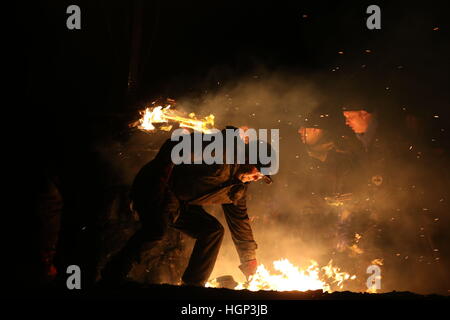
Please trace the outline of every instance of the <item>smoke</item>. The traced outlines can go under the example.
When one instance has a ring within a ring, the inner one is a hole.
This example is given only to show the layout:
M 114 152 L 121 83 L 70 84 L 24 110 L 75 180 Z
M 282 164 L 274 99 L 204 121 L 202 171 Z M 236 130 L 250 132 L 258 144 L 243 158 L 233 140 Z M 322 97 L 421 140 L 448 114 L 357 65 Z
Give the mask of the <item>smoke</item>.
M 278 128 L 295 126 L 304 115 L 318 105 L 316 88 L 310 82 L 299 77 L 283 76 L 276 74 L 261 75 L 255 74 L 244 78 L 237 82 L 225 85 L 214 93 L 207 94 L 199 99 L 191 100 L 178 99 L 179 103 L 187 110 L 195 110 L 199 114 L 214 114 L 217 119 L 216 123 L 219 128 L 228 125 L 241 126 L 245 125 L 257 128 Z
M 291 262 L 304 266 L 309 264 L 310 259 L 318 260 L 326 249 L 322 243 L 306 243 L 298 236 L 301 232 L 300 226 L 288 226 L 282 221 L 299 214 L 295 203 L 299 201 L 297 192 L 302 189 L 302 181 L 293 181 L 291 175 L 300 160 L 302 149 L 297 130 L 304 117 L 319 105 L 321 97 L 318 87 L 310 80 L 284 73 L 273 73 L 261 71 L 253 73 L 230 83 L 223 84 L 219 88 L 196 99 L 191 97 L 178 99 L 178 104 L 185 110 L 194 111 L 200 116 L 214 114 L 217 128 L 222 128 L 227 125 L 246 126 L 257 129 L 271 129 L 276 128 L 280 130 L 280 158 L 281 164 L 279 173 L 274 176 L 275 184 L 256 183 L 250 186 L 248 201 L 248 210 L 252 223 L 255 238 L 259 246 L 258 253 L 258 261 L 271 268 L 272 261 L 282 258 L 289 258 Z M 211 278 L 227 274 L 232 275 L 238 281 L 244 281 L 244 277 L 238 269 L 239 259 L 227 230 L 220 254 Z M 225 225 L 223 214 L 220 209 L 212 207 L 206 210 L 213 214 Z
M 298 266 L 307 267 L 312 259 L 324 267 L 330 260 L 343 271 L 357 275 L 357 280 L 351 281 L 343 288 L 347 290 L 365 291 L 366 270 L 375 260 L 382 261 L 382 291 L 407 290 L 418 292 L 435 292 L 444 290 L 445 283 L 448 279 L 443 270 L 446 263 L 444 253 L 440 259 L 438 245 L 445 242 L 445 236 L 438 239 L 438 243 L 433 243 L 435 233 L 441 232 L 448 218 L 443 214 L 446 207 L 446 182 L 436 176 L 436 172 L 427 167 L 427 163 L 417 164 L 400 159 L 390 166 L 395 170 L 395 192 L 377 193 L 376 208 L 368 212 L 354 206 L 335 207 L 324 203 L 324 198 L 315 193 L 314 185 L 324 184 L 323 178 L 310 173 L 311 160 L 297 132 L 304 118 L 313 111 L 329 112 L 334 123 L 333 134 L 338 137 L 345 136 L 351 141 L 355 136 L 345 126 L 339 111 L 339 104 L 350 91 L 341 88 L 358 87 L 359 97 L 364 96 L 364 83 L 330 81 L 323 74 L 305 77 L 293 75 L 289 72 L 271 72 L 260 70 L 223 83 L 217 80 L 216 86 L 198 94 L 187 94 L 176 98 L 176 108 L 187 113 L 194 112 L 200 118 L 214 113 L 217 128 L 222 129 L 227 125 L 246 126 L 257 129 L 280 129 L 280 169 L 272 185 L 257 182 L 250 186 L 248 194 L 248 211 L 258 247 L 257 253 L 258 261 L 270 269 L 274 260 L 286 258 Z M 139 169 L 153 157 L 164 140 L 170 138 L 170 133 L 161 132 L 150 134 L 133 131 L 125 143 L 115 144 L 116 158 L 109 157 L 124 183 L 129 185 Z M 239 282 L 245 281 L 238 267 L 240 262 L 227 228 L 226 235 L 211 279 L 224 275 L 231 275 Z M 392 117 L 385 116 L 396 114 L 401 108 L 391 96 L 377 95 L 375 100 L 379 106 L 395 106 L 395 110 L 379 108 L 379 122 L 393 122 Z M 226 224 L 220 207 L 207 207 L 207 211 L 216 216 L 222 224 Z M 347 239 L 343 249 L 339 247 L 339 229 L 344 229 Z M 407 149 L 414 138 L 413 134 L 404 136 L 401 146 Z M 431 180 L 436 189 L 432 195 L 424 186 Z M 403 123 L 398 122 L 388 135 L 397 134 Z M 416 155 L 423 156 L 427 147 L 423 146 Z M 348 218 L 343 218 L 345 209 L 348 213 Z
M 274 185 L 256 183 L 249 188 L 248 210 L 252 223 L 255 238 L 259 246 L 257 253 L 259 262 L 270 268 L 274 260 L 285 258 L 299 266 L 306 267 L 312 258 L 324 266 L 331 260 L 344 271 L 357 275 L 357 280 L 347 284 L 344 289 L 362 291 L 366 289 L 365 282 L 368 276 L 366 270 L 375 260 L 382 261 L 383 291 L 398 290 L 409 290 L 419 292 L 431 292 L 444 289 L 439 282 L 446 277 L 443 266 L 439 264 L 438 250 L 432 240 L 436 231 L 433 226 L 423 227 L 443 214 L 442 208 L 431 218 L 422 218 L 424 207 L 436 201 L 417 184 L 422 179 L 431 180 L 434 173 L 423 165 L 400 159 L 391 164 L 397 179 L 394 183 L 397 189 L 377 193 L 375 207 L 368 214 L 359 208 L 351 207 L 349 217 L 343 222 L 342 214 L 343 208 L 324 207 L 322 199 L 313 194 L 310 182 L 304 176 L 310 162 L 297 132 L 301 122 L 311 111 L 319 109 L 329 111 L 334 118 L 334 135 L 345 134 L 354 139 L 353 133 L 344 128 L 343 119 L 338 113 L 338 103 L 349 92 L 340 92 L 338 83 L 334 89 L 325 91 L 320 82 L 322 76 L 305 78 L 280 73 L 253 74 L 205 95 L 200 99 L 179 99 L 179 104 L 188 110 L 194 110 L 200 115 L 215 114 L 218 128 L 229 125 L 280 129 L 280 171 L 274 178 Z M 228 231 L 227 233 L 212 278 L 231 273 L 239 282 L 245 280 L 238 268 L 239 260 Z M 338 248 L 338 230 L 341 226 L 346 229 L 347 242 L 343 250 Z M 380 105 L 392 106 L 396 102 L 390 97 L 377 95 L 375 101 Z M 386 123 L 393 120 L 387 116 L 396 112 L 389 109 L 379 108 L 380 117 L 386 117 Z M 392 132 L 386 132 L 387 136 L 399 135 L 401 123 L 396 122 L 397 130 L 391 126 Z M 224 224 L 223 213 L 215 208 L 208 208 Z M 436 185 L 437 189 L 444 198 L 445 187 Z M 361 83 L 350 83 L 350 86 L 362 88 Z M 312 183 L 320 183 L 320 177 L 313 178 Z M 328 105 L 334 98 L 336 102 L 332 108 Z M 359 90 L 360 96 L 364 95 L 364 90 Z M 410 146 L 402 145 L 405 149 Z

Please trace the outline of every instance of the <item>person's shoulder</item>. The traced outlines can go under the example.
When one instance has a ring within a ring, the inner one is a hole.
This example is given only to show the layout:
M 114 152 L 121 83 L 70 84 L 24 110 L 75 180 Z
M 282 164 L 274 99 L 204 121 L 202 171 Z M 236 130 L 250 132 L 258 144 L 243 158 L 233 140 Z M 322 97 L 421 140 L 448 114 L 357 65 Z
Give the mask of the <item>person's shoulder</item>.
M 361 149 L 362 145 L 360 140 L 356 137 L 356 135 L 352 132 L 353 133 L 343 134 L 339 136 L 334 139 L 334 145 L 336 150 L 340 153 L 350 153 L 358 149 Z

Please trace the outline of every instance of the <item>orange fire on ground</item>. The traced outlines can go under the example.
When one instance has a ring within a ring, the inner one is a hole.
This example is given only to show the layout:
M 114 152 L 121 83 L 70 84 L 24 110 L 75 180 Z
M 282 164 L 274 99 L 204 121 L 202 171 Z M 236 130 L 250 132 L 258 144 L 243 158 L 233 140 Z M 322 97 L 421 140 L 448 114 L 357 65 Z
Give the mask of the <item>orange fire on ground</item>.
M 205 133 L 210 133 L 214 126 L 214 115 L 211 114 L 202 119 L 197 119 L 195 113 L 191 113 L 186 117 L 176 110 L 172 109 L 170 105 L 165 107 L 159 106 L 152 108 L 147 108 L 140 112 L 141 118 L 137 121 L 131 124 L 130 127 L 136 127 L 143 131 L 150 132 L 158 130 L 168 131 L 172 130 L 172 125 L 169 123 L 178 123 L 181 128 L 188 128 Z M 154 124 L 165 124 L 157 127 L 159 128 L 157 129 Z
M 244 283 L 240 283 L 233 289 L 238 290 L 246 289 L 252 291 L 266 290 L 281 291 L 297 291 L 322 290 L 325 292 L 332 292 L 332 288 L 343 289 L 345 281 L 357 279 L 355 275 L 352 276 L 345 272 L 340 271 L 340 268 L 332 266 L 332 260 L 325 267 L 320 267 L 316 261 L 312 260 L 307 268 L 302 269 L 294 265 L 287 259 L 281 259 L 273 262 L 273 266 L 277 273 L 271 273 L 263 264 L 259 265 L 255 274 L 251 276 L 248 282 Z M 219 284 L 215 279 L 207 282 L 206 287 L 219 287 Z

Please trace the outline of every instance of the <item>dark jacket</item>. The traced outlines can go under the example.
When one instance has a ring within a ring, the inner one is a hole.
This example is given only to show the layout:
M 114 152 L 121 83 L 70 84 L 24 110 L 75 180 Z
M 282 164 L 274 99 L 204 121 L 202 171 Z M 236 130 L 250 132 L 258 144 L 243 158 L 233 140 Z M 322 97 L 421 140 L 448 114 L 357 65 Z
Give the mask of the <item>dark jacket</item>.
M 226 220 L 241 261 L 246 261 L 254 259 L 256 246 L 254 239 L 247 212 L 246 201 L 247 185 L 235 178 L 236 172 L 240 169 L 240 164 L 215 164 L 211 165 L 203 164 L 186 164 L 174 165 L 170 158 L 172 147 L 177 143 L 167 140 L 164 144 L 155 158 L 142 168 L 135 179 L 132 187 L 131 196 L 133 207 L 138 213 L 143 221 L 147 220 L 152 223 L 159 219 L 168 219 L 170 223 L 175 223 L 180 212 L 191 205 L 201 206 L 205 205 L 218 204 L 222 205 Z

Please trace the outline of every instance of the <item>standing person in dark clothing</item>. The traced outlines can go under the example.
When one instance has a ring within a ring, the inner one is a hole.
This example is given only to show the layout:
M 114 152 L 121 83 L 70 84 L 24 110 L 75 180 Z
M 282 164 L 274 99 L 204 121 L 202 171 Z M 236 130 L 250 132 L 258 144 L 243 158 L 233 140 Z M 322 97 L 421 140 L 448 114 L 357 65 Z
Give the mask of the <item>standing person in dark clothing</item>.
M 398 190 L 405 186 L 403 184 L 412 179 L 411 174 L 414 170 L 401 170 L 410 164 L 410 158 L 409 151 L 400 140 L 399 128 L 389 128 L 385 120 L 381 118 L 377 111 L 369 105 L 364 106 L 358 105 L 346 105 L 342 109 L 346 125 L 350 127 L 355 134 L 356 142 L 353 144 L 352 153 L 357 165 L 352 178 L 352 182 L 359 191 L 361 198 L 365 198 L 373 219 L 378 220 L 389 218 L 387 215 L 395 204 L 398 199 L 399 194 Z M 404 172 L 408 176 L 402 176 Z
M 338 217 L 337 226 L 333 223 L 333 230 L 337 230 L 337 242 L 336 246 L 345 249 L 347 242 L 347 234 L 349 230 L 348 219 L 348 210 L 343 209 L 343 201 L 351 197 L 352 186 L 349 183 L 348 177 L 353 167 L 353 163 L 349 153 L 342 148 L 342 144 L 333 125 L 332 114 L 317 110 L 306 117 L 298 131 L 300 135 L 302 143 L 305 145 L 308 157 L 304 167 L 306 171 L 304 175 L 306 179 L 308 187 L 308 193 L 305 198 L 310 199 L 310 211 L 313 211 L 313 220 L 317 222 L 318 216 L 324 218 L 329 214 Z
M 102 273 L 104 283 L 117 284 L 122 282 L 142 249 L 149 249 L 158 245 L 169 227 L 177 229 L 197 240 L 182 279 L 183 284 L 201 286 L 206 283 L 214 267 L 224 233 L 224 229 L 220 222 L 203 209 L 203 205 L 221 204 L 241 263 L 239 267 L 248 278 L 256 271 L 257 265 L 255 251 L 257 247 L 247 213 L 246 200 L 247 187 L 250 182 L 269 178 L 261 173 L 259 165 L 243 164 L 184 164 L 174 165 L 171 155 L 176 142 L 167 139 L 155 158 L 141 169 L 134 181 L 131 194 L 132 207 L 140 216 L 142 227 L 127 243 L 123 249 L 108 263 Z
M 365 211 L 370 213 L 371 222 L 375 227 L 368 232 L 366 238 L 371 237 L 374 241 L 375 246 L 379 251 L 378 255 L 385 258 L 385 264 L 394 269 L 393 265 L 400 263 L 395 257 L 403 257 L 402 272 L 395 276 L 399 279 L 410 279 L 421 267 L 420 262 L 425 257 L 435 258 L 433 239 L 430 233 L 430 229 L 424 230 L 423 225 L 432 225 L 432 218 L 425 214 L 434 203 L 438 203 L 441 198 L 442 183 L 439 178 L 445 173 L 433 158 L 430 151 L 426 152 L 425 133 L 420 123 L 420 119 L 408 114 L 403 121 L 397 121 L 394 126 L 387 127 L 386 123 L 388 119 L 384 118 L 369 106 L 356 106 L 348 105 L 343 108 L 343 114 L 346 120 L 346 124 L 353 130 L 359 143 L 355 149 L 354 153 L 359 162 L 359 170 L 355 171 L 355 181 L 359 180 L 361 192 L 366 199 L 365 204 Z M 402 124 L 405 120 L 407 131 L 402 129 Z M 415 230 L 421 230 L 421 234 L 418 238 Z M 433 173 L 434 168 L 438 168 L 439 172 Z M 438 268 L 432 272 L 441 272 Z
M 410 213 L 415 211 L 414 192 L 410 185 L 415 185 L 417 181 L 408 150 L 402 142 L 399 128 L 393 128 L 387 125 L 387 120 L 380 115 L 376 110 L 368 104 L 346 105 L 342 110 L 346 125 L 350 127 L 355 134 L 355 143 L 352 152 L 357 164 L 356 168 L 352 176 L 352 181 L 355 185 L 356 197 L 360 199 L 359 205 L 355 208 L 358 212 L 359 224 L 367 227 L 361 228 L 366 254 L 385 258 L 387 252 L 392 256 L 398 252 L 402 239 L 397 240 L 400 233 L 407 237 L 409 231 L 406 226 L 417 222 L 415 217 L 406 218 Z M 401 221 L 408 221 L 402 224 Z
M 387 194 L 391 194 L 393 178 L 391 170 L 395 161 L 399 160 L 396 156 L 396 151 L 391 148 L 395 145 L 395 138 L 386 136 L 393 130 L 386 130 L 385 124 L 379 122 L 379 117 L 377 113 L 369 104 L 362 105 L 358 104 L 354 105 L 350 104 L 341 108 L 345 119 L 345 124 L 350 127 L 355 134 L 355 139 L 352 147 L 351 152 L 356 164 L 351 180 L 355 190 L 355 197 L 360 198 L 359 216 L 368 216 L 362 213 L 368 213 L 373 222 L 381 220 L 379 219 L 389 211 L 384 206 L 392 204 L 391 199 Z M 389 201 L 385 201 L 388 197 Z
M 314 171 L 316 186 L 314 192 L 321 195 L 326 196 L 338 195 L 350 192 L 350 188 L 345 178 L 349 173 L 352 167 L 352 160 L 348 152 L 342 148 L 342 143 L 339 143 L 337 135 L 333 132 L 331 115 L 325 112 L 321 113 L 317 111 L 307 116 L 298 131 L 302 142 L 305 146 L 309 157 L 309 169 Z
M 402 150 L 397 150 L 395 146 L 398 144 L 398 138 L 393 134 L 395 130 L 387 130 L 385 123 L 380 123 L 378 114 L 371 106 L 355 106 L 351 105 L 342 107 L 343 114 L 346 125 L 350 127 L 355 134 L 355 136 L 359 143 L 354 144 L 353 153 L 358 162 L 360 167 L 364 173 L 360 176 L 366 181 L 361 181 L 362 184 L 367 184 L 372 187 L 380 189 L 382 185 L 387 181 L 384 180 L 391 178 L 393 172 L 388 172 L 392 167 L 394 161 L 401 159 L 399 152 Z

